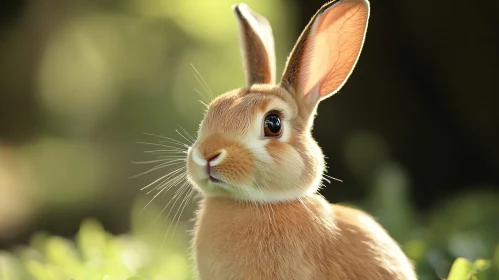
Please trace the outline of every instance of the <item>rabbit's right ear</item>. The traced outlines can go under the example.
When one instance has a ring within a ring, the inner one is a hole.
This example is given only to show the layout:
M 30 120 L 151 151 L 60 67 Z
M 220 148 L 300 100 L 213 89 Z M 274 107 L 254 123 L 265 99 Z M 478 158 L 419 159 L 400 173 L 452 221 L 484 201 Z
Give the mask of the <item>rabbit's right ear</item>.
M 274 41 L 271 27 L 267 19 L 251 10 L 246 4 L 234 4 L 232 8 L 238 20 L 240 29 L 239 28 L 241 48 L 246 74 L 246 79 L 249 86 L 253 84 L 275 84 L 275 58 Z
M 349 77 L 356 64 L 363 46 L 369 15 L 369 0 L 334 0 L 322 6 L 308 24 L 298 40 L 287 63 L 280 85 L 295 95 L 301 113 L 306 117 L 312 115 L 319 101 L 332 95 L 340 89 Z

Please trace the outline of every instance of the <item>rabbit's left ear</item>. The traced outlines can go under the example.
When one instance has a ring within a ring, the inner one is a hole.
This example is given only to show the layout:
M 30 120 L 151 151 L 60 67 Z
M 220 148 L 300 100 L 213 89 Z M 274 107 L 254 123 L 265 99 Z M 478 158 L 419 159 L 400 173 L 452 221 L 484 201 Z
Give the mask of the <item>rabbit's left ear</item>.
M 268 21 L 262 16 L 254 12 L 245 4 L 236 4 L 231 7 L 235 13 L 239 23 L 239 28 L 241 46 L 246 75 L 246 80 L 248 85 L 257 84 L 275 84 L 275 58 L 274 41 L 271 27 Z
M 304 109 L 306 114 L 310 114 L 315 108 L 318 101 L 332 95 L 338 91 L 347 80 L 356 64 L 363 46 L 369 15 L 369 0 L 336 0 L 325 4 L 315 15 L 304 30 L 297 42 L 288 61 L 282 78 L 281 85 L 294 94 L 300 109 Z

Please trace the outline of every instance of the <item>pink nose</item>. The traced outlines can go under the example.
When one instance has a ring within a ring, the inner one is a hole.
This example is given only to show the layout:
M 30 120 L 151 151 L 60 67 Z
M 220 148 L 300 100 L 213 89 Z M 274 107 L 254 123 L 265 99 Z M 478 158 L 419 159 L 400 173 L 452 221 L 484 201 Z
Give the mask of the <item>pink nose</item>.
M 218 153 L 212 156 L 207 159 L 206 168 L 207 173 L 210 174 L 211 174 L 211 169 L 210 162 L 211 162 L 218 158 L 221 154 L 221 152 L 218 152 Z
M 218 158 L 221 154 L 221 152 L 217 152 L 216 154 L 212 156 L 207 159 L 208 164 L 212 161 L 213 161 Z

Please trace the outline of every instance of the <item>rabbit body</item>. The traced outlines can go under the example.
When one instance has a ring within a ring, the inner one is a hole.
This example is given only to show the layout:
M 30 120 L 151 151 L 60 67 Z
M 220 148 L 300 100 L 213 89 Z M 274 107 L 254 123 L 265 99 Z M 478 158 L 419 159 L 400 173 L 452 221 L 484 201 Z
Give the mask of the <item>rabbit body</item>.
M 325 170 L 324 155 L 311 133 L 313 122 L 319 102 L 336 93 L 344 84 L 353 70 L 362 49 L 369 16 L 369 4 L 367 0 L 338 0 L 324 4 L 304 30 L 291 53 L 280 82 L 275 84 L 275 62 L 273 37 L 268 21 L 243 4 L 235 5 L 234 10 L 239 21 L 248 86 L 221 95 L 209 104 L 204 118 L 200 125 L 196 141 L 189 149 L 187 161 L 188 179 L 203 195 L 197 215 L 193 244 L 193 252 L 198 278 L 202 280 L 254 280 L 263 279 L 278 280 L 337 279 L 412 280 L 416 278 L 412 265 L 397 244 L 375 220 L 364 212 L 337 205 L 331 205 L 317 193 Z
M 284 202 L 262 205 L 223 198 L 206 198 L 200 203 L 195 234 L 195 259 L 199 280 L 225 279 L 242 280 L 272 279 L 301 280 L 313 279 L 322 280 L 350 279 L 381 280 L 409 280 L 416 279 L 412 266 L 393 239 L 367 213 L 343 206 L 329 204 L 321 196 L 313 195 L 300 201 Z

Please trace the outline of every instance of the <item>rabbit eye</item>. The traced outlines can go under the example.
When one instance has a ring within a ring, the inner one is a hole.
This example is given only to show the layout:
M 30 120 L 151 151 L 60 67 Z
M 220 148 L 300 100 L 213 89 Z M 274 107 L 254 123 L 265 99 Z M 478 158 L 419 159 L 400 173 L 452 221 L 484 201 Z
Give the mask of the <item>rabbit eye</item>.
M 277 137 L 281 136 L 282 132 L 281 120 L 278 114 L 272 112 L 268 114 L 267 114 L 264 120 L 264 133 L 265 137 Z

